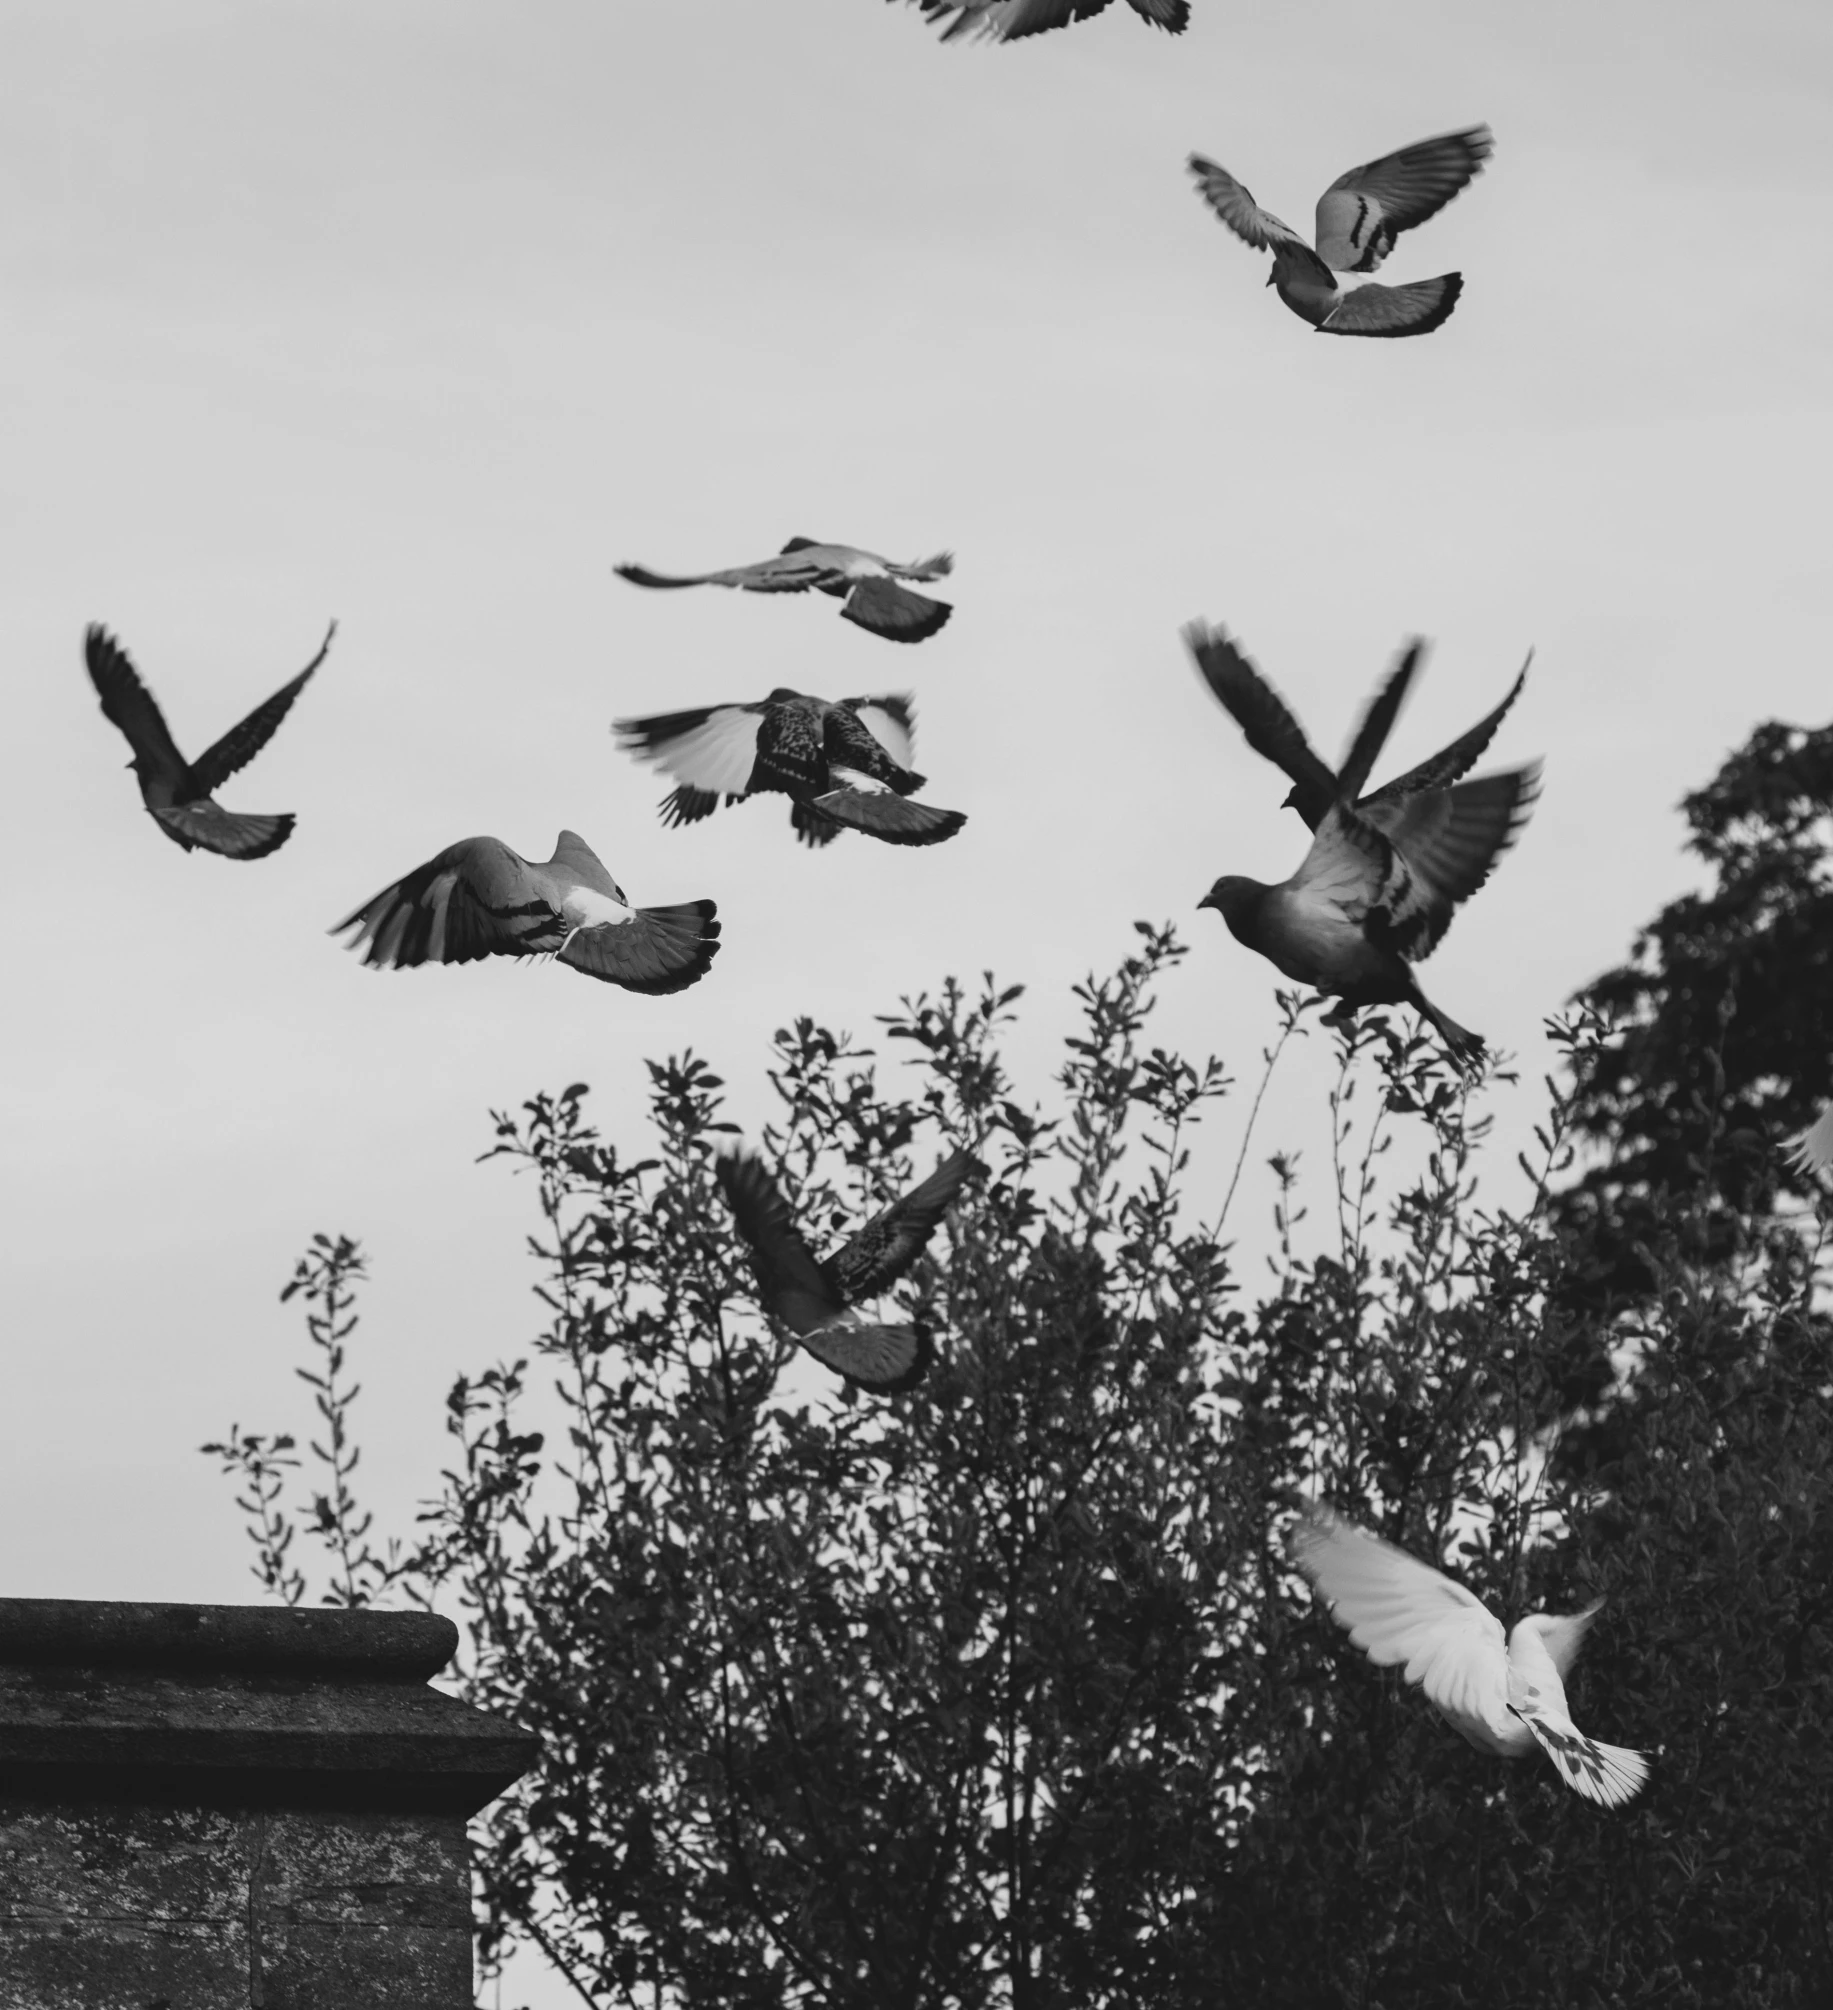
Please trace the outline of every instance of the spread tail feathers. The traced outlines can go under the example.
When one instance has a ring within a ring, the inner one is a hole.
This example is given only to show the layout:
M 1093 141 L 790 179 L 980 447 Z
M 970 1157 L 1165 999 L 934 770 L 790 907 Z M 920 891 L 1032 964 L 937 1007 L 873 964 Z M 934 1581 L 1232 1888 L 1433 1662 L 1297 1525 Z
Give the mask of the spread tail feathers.
M 1523 1719 L 1569 1786 L 1591 1802 L 1612 1807 L 1625 1804 L 1644 1788 L 1649 1774 L 1648 1760 L 1640 1752 L 1595 1741 L 1570 1726 L 1559 1727 L 1536 1715 Z
M 281 847 L 291 835 L 296 820 L 292 813 L 268 815 L 230 813 L 208 800 L 189 804 L 159 808 L 152 811 L 165 833 L 185 849 L 201 848 L 235 860 L 245 861 L 263 858 Z
M 824 817 L 893 844 L 918 846 L 940 842 L 953 836 L 967 820 L 965 813 L 928 806 L 890 792 L 864 791 L 842 786 L 815 798 L 812 807 Z
M 888 579 L 868 578 L 857 583 L 841 611 L 844 618 L 883 638 L 903 643 L 915 643 L 934 635 L 951 618 L 952 606 L 910 591 Z

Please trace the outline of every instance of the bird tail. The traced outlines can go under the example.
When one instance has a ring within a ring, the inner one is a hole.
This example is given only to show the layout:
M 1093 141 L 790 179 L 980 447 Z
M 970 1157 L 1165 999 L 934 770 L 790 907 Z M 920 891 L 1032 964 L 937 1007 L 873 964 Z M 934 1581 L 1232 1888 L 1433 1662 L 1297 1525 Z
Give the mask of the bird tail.
M 561 960 L 591 976 L 646 995 L 668 995 L 687 988 L 705 976 L 718 950 L 721 931 L 714 900 L 702 899 L 668 906 L 637 909 L 633 921 L 613 927 L 576 929 L 559 953 Z
M 870 1324 L 847 1319 L 797 1336 L 799 1345 L 853 1384 L 882 1394 L 902 1393 L 914 1387 L 924 1379 L 934 1358 L 933 1342 L 926 1331 L 907 1324 L 888 1325 Z
M 662 575 L 636 564 L 621 563 L 614 566 L 616 575 L 634 584 L 653 589 L 674 589 L 706 583 L 705 576 L 676 576 Z
M 1833 1171 L 1833 1106 L 1829 1106 L 1814 1125 L 1788 1143 L 1786 1148 L 1793 1168 L 1804 1173 Z
M 235 860 L 246 861 L 263 858 L 281 847 L 291 835 L 296 821 L 294 814 L 259 815 L 230 813 L 209 800 L 157 808 L 151 812 L 169 837 L 186 849 L 201 848 Z
M 936 844 L 953 836 L 967 820 L 965 813 L 928 806 L 892 792 L 868 791 L 843 786 L 815 798 L 812 807 L 828 819 L 893 844 L 913 846 Z
M 1522 1719 L 1571 1788 L 1593 1803 L 1611 1807 L 1623 1805 L 1641 1791 L 1649 1776 L 1649 1763 L 1642 1753 L 1591 1739 L 1569 1724 L 1553 1724 L 1538 1714 Z
M 889 579 L 871 578 L 857 582 L 841 612 L 844 618 L 881 637 L 901 643 L 919 642 L 937 633 L 951 617 L 952 606 L 908 590 Z
M 1399 286 L 1373 283 L 1349 290 L 1317 325 L 1316 332 L 1345 336 L 1396 338 L 1430 334 L 1451 316 L 1463 289 L 1462 273 L 1455 272 Z

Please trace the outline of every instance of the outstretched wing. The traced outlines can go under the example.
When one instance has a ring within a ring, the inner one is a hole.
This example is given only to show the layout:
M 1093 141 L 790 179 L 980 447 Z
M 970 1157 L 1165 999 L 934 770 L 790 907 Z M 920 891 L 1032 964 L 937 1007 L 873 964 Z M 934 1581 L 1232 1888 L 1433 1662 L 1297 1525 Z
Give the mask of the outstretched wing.
M 1499 856 L 1511 845 L 1537 799 L 1540 769 L 1536 763 L 1395 801 L 1366 804 L 1358 809 L 1358 817 L 1382 831 L 1393 847 L 1395 867 L 1382 897 L 1384 939 L 1407 960 L 1420 960 L 1439 944 L 1456 908 L 1484 883 Z
M 757 756 L 759 730 L 766 706 L 763 702 L 697 708 L 612 723 L 622 750 L 652 763 L 693 791 L 735 799 L 748 793 Z
M 1404 652 L 1365 709 L 1336 780 L 1336 799 L 1343 804 L 1355 804 L 1404 704 L 1423 651 L 1417 646 Z
M 319 650 L 305 669 L 233 727 L 192 764 L 186 787 L 200 796 L 213 794 L 226 780 L 248 763 L 264 746 L 327 655 L 338 625 L 332 620 Z
M 1187 624 L 1181 633 L 1210 691 L 1236 721 L 1251 748 L 1283 771 L 1294 784 L 1290 800 L 1314 832 L 1337 793 L 1337 777 L 1315 752 L 1286 704 L 1225 632 L 1199 620 Z
M 1405 1680 L 1421 1685 L 1429 1699 L 1451 1720 L 1485 1722 L 1507 1703 L 1507 1654 L 1502 1624 L 1469 1590 L 1413 1556 L 1349 1522 L 1322 1503 L 1307 1502 L 1288 1542 L 1292 1561 L 1309 1577 L 1353 1642 L 1379 1666 L 1402 1665 Z
M 1427 759 L 1373 793 L 1361 806 L 1366 815 L 1377 805 L 1430 790 L 1446 788 L 1463 777 L 1486 750 L 1497 729 L 1521 693 L 1532 658 L 1532 650 L 1505 698 L 1470 730 Z M 1417 651 L 1425 646 L 1417 640 L 1408 646 Z
M 954 1201 L 965 1179 L 980 1167 L 968 1152 L 958 1150 L 942 1161 L 927 1179 L 878 1213 L 825 1260 L 821 1267 L 849 1304 L 878 1296 L 908 1269 Z
M 841 1321 L 847 1312 L 846 1304 L 814 1259 L 781 1192 L 758 1158 L 738 1151 L 717 1160 L 714 1173 L 749 1251 L 765 1310 L 801 1337 Z
M 558 945 L 560 915 L 530 879 L 528 862 L 497 838 L 484 836 L 455 843 L 369 900 L 328 932 L 356 931 L 347 947 L 363 949 L 363 963 L 376 968 L 406 968 L 428 963 L 464 963 L 495 954 L 524 955 Z
M 1493 134 L 1485 124 L 1428 139 L 1351 170 L 1338 178 L 1317 202 L 1316 245 L 1320 256 L 1336 270 L 1371 272 L 1377 270 L 1399 235 L 1431 218 L 1470 183 L 1493 151 Z
M 1345 292 L 1317 327 L 1316 332 L 1352 337 L 1401 338 L 1432 333 L 1451 316 L 1463 288 L 1462 274 L 1455 272 L 1395 288 L 1372 282 Z
M 1795 1138 L 1788 1141 L 1785 1148 L 1794 1169 L 1804 1173 L 1821 1173 L 1833 1171 L 1833 1105 L 1830 1105 L 1812 1126 Z
M 85 631 L 85 662 L 105 716 L 122 732 L 132 746 L 136 758 L 150 770 L 177 783 L 186 767 L 155 700 L 142 682 L 124 649 L 106 629 L 93 623 Z
M 663 907 L 636 909 L 628 922 L 590 927 L 575 932 L 559 953 L 559 960 L 587 975 L 646 995 L 667 995 L 686 989 L 706 975 L 719 948 L 720 929 L 714 900 L 704 899 Z
M 1282 253 L 1300 265 L 1313 268 L 1323 284 L 1334 291 L 1335 283 L 1328 269 L 1303 237 L 1271 212 L 1261 208 L 1244 185 L 1225 169 L 1197 153 L 1188 156 L 1188 166 L 1205 201 L 1230 230 L 1253 248 Z
M 834 568 L 823 560 L 803 558 L 798 548 L 752 564 L 695 575 L 664 575 L 635 564 L 619 564 L 612 569 L 629 582 L 650 588 L 667 589 L 714 584 L 758 592 L 800 592 L 834 581 Z
M 854 715 L 900 769 L 910 770 L 914 752 L 914 701 L 909 694 L 841 699 L 839 708 Z

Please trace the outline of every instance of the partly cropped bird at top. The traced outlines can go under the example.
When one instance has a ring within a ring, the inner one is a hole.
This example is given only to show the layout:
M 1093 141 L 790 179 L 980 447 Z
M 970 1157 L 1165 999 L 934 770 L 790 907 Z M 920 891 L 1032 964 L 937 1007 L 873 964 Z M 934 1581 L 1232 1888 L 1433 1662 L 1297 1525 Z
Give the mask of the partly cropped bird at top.
M 911 1388 L 924 1378 L 934 1354 L 929 1333 L 909 1324 L 884 1324 L 867 1320 L 854 1308 L 886 1291 L 909 1268 L 977 1165 L 967 1152 L 957 1151 L 942 1161 L 927 1179 L 885 1208 L 824 1259 L 816 1261 L 776 1183 L 755 1156 L 741 1152 L 720 1158 L 715 1173 L 750 1251 L 764 1309 L 792 1333 L 801 1346 L 852 1383 L 887 1394 Z
M 1796 1170 L 1806 1173 L 1825 1173 L 1833 1171 L 1833 1105 L 1830 1105 L 1812 1126 L 1788 1144 L 1788 1156 Z
M 1539 1744 L 1570 1788 L 1601 1806 L 1621 1806 L 1639 1792 L 1648 1779 L 1648 1762 L 1640 1752 L 1597 1742 L 1579 1731 L 1569 1717 L 1564 1682 L 1601 1600 L 1574 1615 L 1535 1613 L 1522 1618 L 1505 1638 L 1502 1624 L 1469 1589 L 1316 1502 L 1306 1500 L 1288 1543 L 1292 1560 L 1314 1584 L 1352 1640 L 1378 1666 L 1402 1665 L 1406 1681 L 1418 1684 L 1444 1719 L 1477 1749 L 1517 1759 Z
M 613 568 L 620 577 L 644 587 L 667 589 L 713 584 L 762 593 L 796 593 L 812 589 L 844 600 L 842 616 L 872 633 L 896 642 L 915 643 L 934 635 L 949 620 L 953 606 L 913 592 L 896 582 L 906 580 L 931 581 L 952 572 L 953 558 L 947 551 L 904 565 L 854 547 L 793 537 L 778 555 L 749 565 L 690 576 L 664 575 L 630 563 Z
M 1320 332 L 1349 336 L 1398 337 L 1430 333 L 1450 316 L 1462 289 L 1462 274 L 1455 272 L 1397 287 L 1371 284 L 1340 293 L 1331 269 L 1360 273 L 1377 271 L 1400 234 L 1428 220 L 1470 183 L 1493 150 L 1493 135 L 1484 124 L 1429 139 L 1347 172 L 1317 202 L 1315 251 L 1296 231 L 1256 203 L 1249 191 L 1226 170 L 1197 154 L 1188 163 L 1209 206 L 1236 235 L 1255 249 L 1271 250 L 1275 262 L 1268 280 L 1288 307 Z
M 123 732 L 134 750 L 132 761 L 145 806 L 168 837 L 185 849 L 202 848 L 236 860 L 259 859 L 283 846 L 295 826 L 294 814 L 243 814 L 227 811 L 213 800 L 215 790 L 250 761 L 268 740 L 326 656 L 337 626 L 333 620 L 317 654 L 303 670 L 222 737 L 195 762 L 187 763 L 176 747 L 159 708 L 120 644 L 100 625 L 88 626 L 85 637 L 85 661 L 106 717 Z
M 1010 41 L 1064 27 L 1102 13 L 1111 0 L 914 0 L 927 20 L 945 22 L 940 39 L 945 42 L 970 32 L 984 39 Z M 1143 20 L 1174 35 L 1183 33 L 1189 21 L 1188 0 L 1127 0 L 1133 11 Z
M 350 914 L 329 932 L 355 931 L 349 946 L 364 949 L 363 962 L 377 968 L 471 962 L 491 955 L 552 956 L 587 975 L 645 994 L 678 992 L 704 977 L 719 946 L 715 903 L 708 898 L 660 908 L 634 909 L 592 849 L 574 832 L 562 830 L 550 860 L 537 865 L 492 836 L 473 837 L 453 844 Z
M 1449 790 L 1432 789 L 1394 804 L 1378 824 L 1357 807 L 1362 786 L 1399 711 L 1419 658 L 1410 651 L 1390 675 L 1365 714 L 1337 784 L 1337 792 L 1297 873 L 1277 886 L 1234 875 L 1220 877 L 1200 905 L 1218 909 L 1234 937 L 1272 961 L 1283 973 L 1340 999 L 1332 1020 L 1365 1005 L 1408 1002 L 1433 1025 L 1461 1065 L 1483 1053 L 1484 1041 L 1432 1006 L 1418 987 L 1409 960 L 1427 956 L 1442 937 L 1457 906 L 1478 888 L 1525 819 L 1537 792 L 1538 764 L 1514 772 L 1490 797 L 1477 782 L 1461 806 Z
M 1224 630 L 1194 620 L 1181 632 L 1210 691 L 1238 723 L 1251 748 L 1281 769 L 1293 782 L 1281 806 L 1294 808 L 1314 832 L 1337 795 L 1338 777 L 1318 756 L 1283 700 Z M 1519 800 L 1529 770 L 1515 770 L 1466 783 L 1460 780 L 1482 755 L 1523 688 L 1532 653 L 1501 702 L 1475 726 L 1432 757 L 1359 800 L 1356 811 L 1392 837 L 1405 825 L 1410 802 L 1432 791 L 1449 792 L 1443 814 L 1469 819 L 1490 812 L 1505 818 Z M 1405 646 L 1394 667 L 1413 671 L 1423 662 L 1426 644 L 1417 638 Z
M 781 792 L 793 800 L 791 823 L 805 843 L 824 846 L 846 826 L 898 845 L 927 845 L 952 837 L 966 820 L 964 814 L 910 801 L 926 779 L 909 768 L 914 736 L 914 708 L 908 695 L 852 698 L 833 703 L 780 687 L 762 701 L 700 708 L 613 723 L 625 750 L 656 764 L 682 784 L 662 800 L 663 822 L 670 826 L 698 821 L 719 807 L 761 792 Z

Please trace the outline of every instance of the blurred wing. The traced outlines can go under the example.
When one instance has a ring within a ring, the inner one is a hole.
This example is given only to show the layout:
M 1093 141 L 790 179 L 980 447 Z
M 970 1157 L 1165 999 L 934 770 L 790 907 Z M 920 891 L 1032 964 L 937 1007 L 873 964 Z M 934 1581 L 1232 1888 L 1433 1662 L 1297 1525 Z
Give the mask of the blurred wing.
M 757 756 L 759 729 L 767 707 L 762 703 L 708 707 L 614 722 L 613 729 L 623 750 L 656 765 L 689 788 L 714 795 L 740 796 L 748 792 Z
M 752 1264 L 766 1311 L 800 1337 L 841 1321 L 847 1309 L 802 1238 L 780 1189 L 756 1157 L 742 1152 L 719 1158 L 714 1173 L 750 1252 Z
M 941 1162 L 927 1179 L 879 1212 L 824 1261 L 821 1267 L 849 1304 L 878 1296 L 908 1269 L 956 1198 L 965 1179 L 980 1168 L 969 1152 L 957 1151 Z
M 953 573 L 953 553 L 945 550 L 921 559 L 903 564 L 887 563 L 887 568 L 894 577 L 905 580 L 932 581 Z
M 704 899 L 670 906 L 635 910 L 629 922 L 593 926 L 577 931 L 559 952 L 559 960 L 592 977 L 647 995 L 673 994 L 704 978 L 719 948 L 715 901 Z
M 1428 790 L 1446 788 L 1463 777 L 1486 750 L 1497 729 L 1521 693 L 1532 657 L 1532 651 L 1505 698 L 1471 729 L 1436 754 L 1379 789 L 1360 806 L 1366 814 L 1375 805 Z M 1408 648 L 1419 651 L 1425 646 L 1416 640 Z
M 1448 1718 L 1486 1721 L 1507 1698 L 1506 1644 L 1502 1626 L 1474 1594 L 1425 1563 L 1349 1522 L 1321 1503 L 1309 1503 L 1288 1540 L 1292 1560 L 1310 1578 L 1352 1640 L 1379 1666 L 1401 1665 L 1406 1681 L 1417 1683 Z
M 1385 834 L 1394 850 L 1395 870 L 1382 897 L 1387 938 L 1398 953 L 1412 961 L 1428 955 L 1442 937 L 1457 906 L 1480 888 L 1531 812 L 1538 793 L 1540 765 L 1532 764 L 1393 802 L 1363 806 L 1357 814 Z
M 1110 0 L 996 0 L 996 4 L 989 10 L 985 32 L 1003 41 L 1010 41 L 1061 28 L 1097 15 L 1110 4 Z
M 786 552 L 750 565 L 687 576 L 663 575 L 634 564 L 620 564 L 613 568 L 618 576 L 641 586 L 664 589 L 713 584 L 760 592 L 802 592 L 833 578 L 831 565 Z
M 937 633 L 952 616 L 953 606 L 913 592 L 888 578 L 865 578 L 854 584 L 841 611 L 843 617 L 876 635 L 899 643 L 917 643 Z
M 325 659 L 336 631 L 336 621 L 331 622 L 318 652 L 306 668 L 213 744 L 192 766 L 187 784 L 201 795 L 211 794 L 255 756 L 271 737 L 301 691 Z
M 1244 185 L 1223 168 L 1199 154 L 1188 156 L 1188 168 L 1197 180 L 1200 193 L 1217 216 L 1244 242 L 1260 250 L 1282 250 L 1300 263 L 1316 267 L 1325 284 L 1334 289 L 1334 282 L 1327 268 L 1301 236 L 1279 218 L 1259 206 Z
M 1824 1173 L 1833 1170 L 1833 1105 L 1830 1105 L 1809 1129 L 1787 1143 L 1786 1149 L 1791 1163 L 1796 1170 L 1807 1173 Z
M 1579 1613 L 1567 1615 L 1540 1615 L 1539 1636 L 1558 1672 L 1562 1684 L 1566 1681 L 1591 1623 L 1605 1602 L 1600 1597 Z
M 1365 709 L 1335 782 L 1338 801 L 1355 804 L 1403 706 L 1423 653 L 1419 644 L 1405 651 Z
M 1427 334 L 1439 328 L 1450 316 L 1462 291 L 1462 275 L 1455 272 L 1395 288 L 1372 282 L 1346 292 L 1318 326 L 1318 332 L 1346 336 L 1396 338 Z
M 186 765 L 174 743 L 156 701 L 140 679 L 124 649 L 105 629 L 92 623 L 85 632 L 85 662 L 105 716 L 125 735 L 138 759 L 175 781 L 183 775 Z
M 1209 689 L 1237 723 L 1251 748 L 1286 774 L 1293 783 L 1296 805 L 1308 826 L 1314 831 L 1337 794 L 1337 779 L 1312 748 L 1292 712 L 1223 630 L 1195 620 L 1184 627 L 1183 637 Z
M 908 694 L 848 698 L 840 701 L 841 707 L 855 716 L 879 743 L 898 767 L 908 770 L 912 764 L 914 749 L 914 702 Z
M 428 963 L 464 963 L 495 954 L 523 955 L 557 943 L 558 911 L 536 890 L 527 862 L 497 838 L 477 837 L 456 843 L 364 904 L 328 932 L 356 931 L 348 947 L 364 949 L 363 963 L 376 968 L 406 968 Z
M 240 862 L 266 857 L 285 843 L 292 833 L 296 819 L 292 813 L 258 814 L 229 812 L 206 797 L 189 803 L 152 808 L 151 813 L 171 837 L 185 849 L 201 848 Z
M 907 1325 L 881 1325 L 845 1319 L 796 1336 L 804 1349 L 852 1383 L 879 1393 L 901 1393 L 923 1381 L 933 1360 L 933 1346 L 927 1334 Z
M 1493 135 L 1485 124 L 1428 139 L 1340 175 L 1317 203 L 1317 252 L 1336 270 L 1372 272 L 1378 268 L 1400 234 L 1428 220 L 1468 185 L 1493 151 Z

